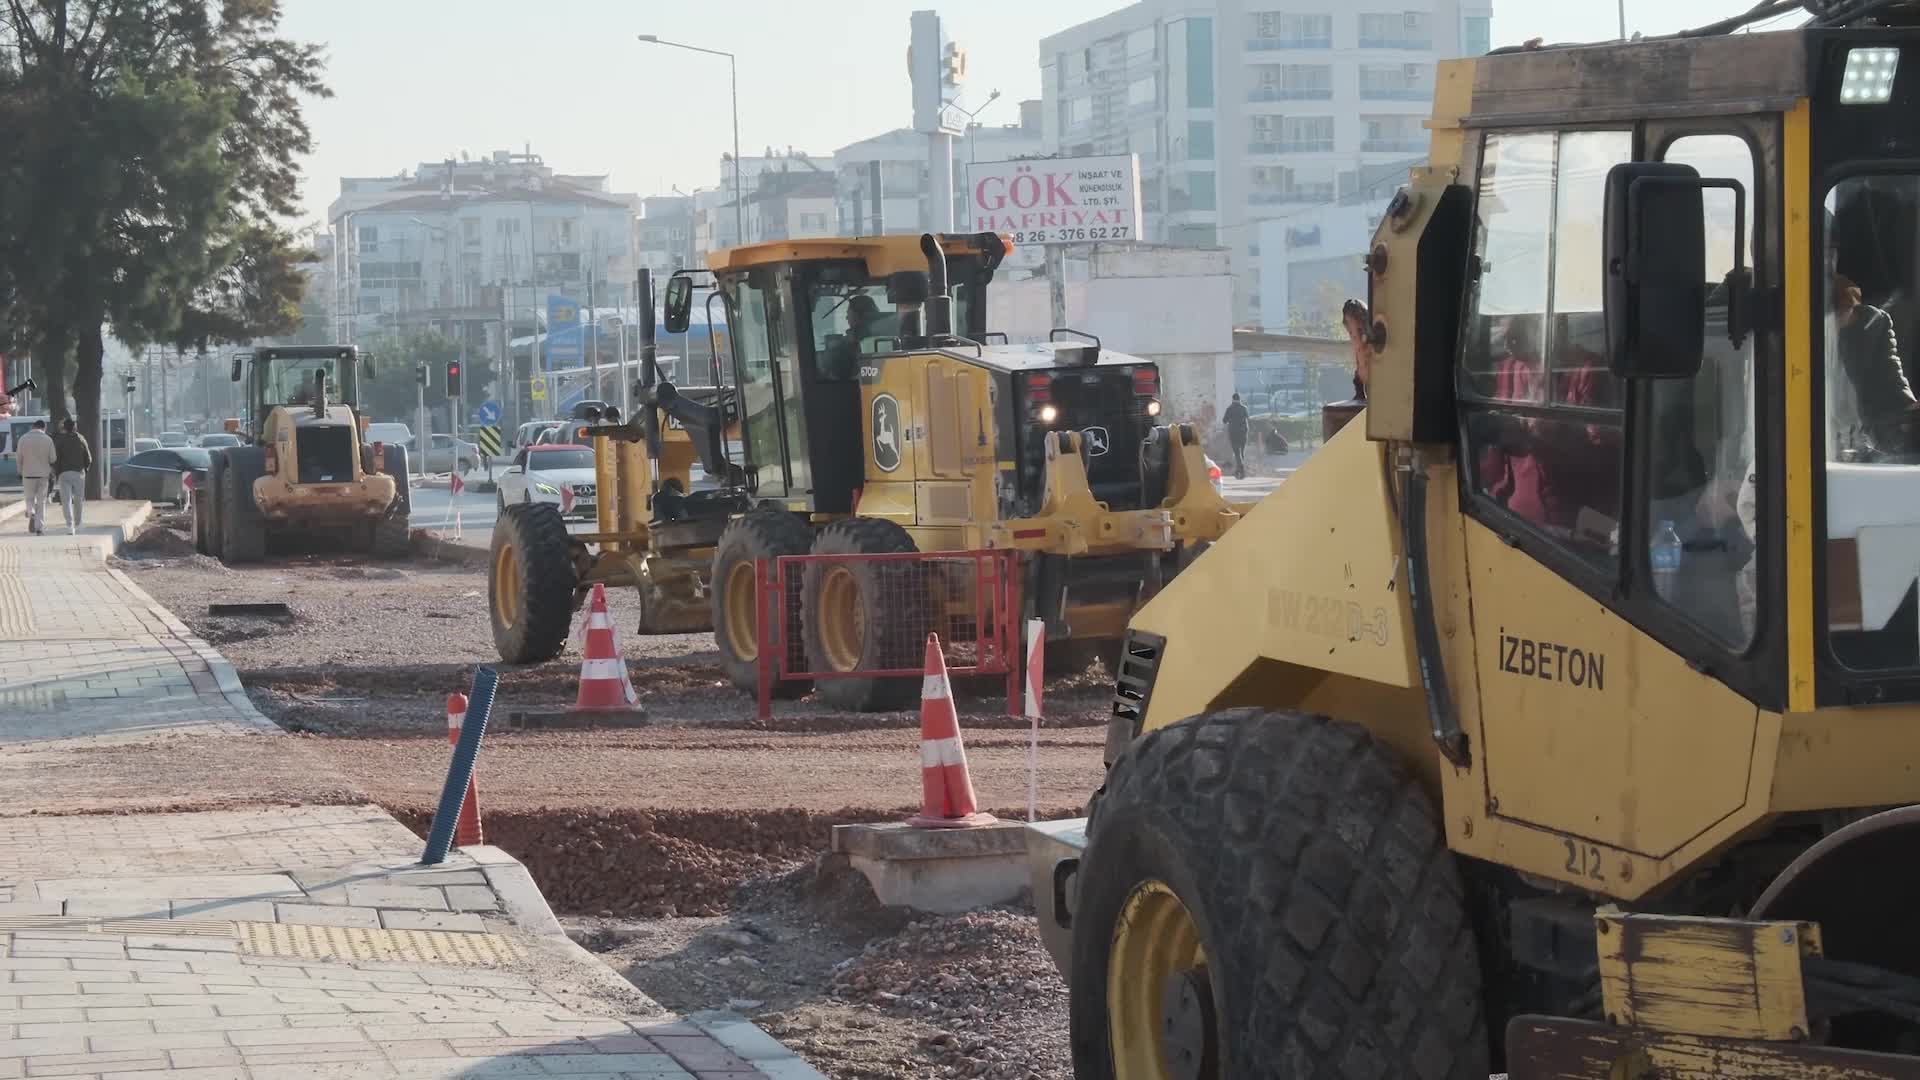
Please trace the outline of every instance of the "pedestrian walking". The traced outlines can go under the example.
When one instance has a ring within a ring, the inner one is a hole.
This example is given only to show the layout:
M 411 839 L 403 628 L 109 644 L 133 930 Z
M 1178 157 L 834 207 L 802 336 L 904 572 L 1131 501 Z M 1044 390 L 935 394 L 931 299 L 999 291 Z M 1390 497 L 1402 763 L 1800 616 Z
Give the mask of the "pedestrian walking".
M 54 474 L 57 452 L 54 440 L 47 433 L 45 420 L 36 420 L 29 432 L 19 438 L 16 445 L 16 461 L 22 479 L 27 508 L 28 532 L 36 535 L 44 533 L 44 520 L 49 487 Z
M 93 463 L 90 447 L 84 437 L 77 430 L 74 420 L 69 418 L 61 422 L 59 434 L 53 438 L 56 448 L 55 468 L 63 513 L 70 536 L 76 534 L 82 522 L 86 475 Z
M 1244 479 L 1246 475 L 1244 457 L 1250 422 L 1249 414 L 1238 393 L 1234 393 L 1230 403 L 1222 416 L 1234 457 L 1235 478 Z

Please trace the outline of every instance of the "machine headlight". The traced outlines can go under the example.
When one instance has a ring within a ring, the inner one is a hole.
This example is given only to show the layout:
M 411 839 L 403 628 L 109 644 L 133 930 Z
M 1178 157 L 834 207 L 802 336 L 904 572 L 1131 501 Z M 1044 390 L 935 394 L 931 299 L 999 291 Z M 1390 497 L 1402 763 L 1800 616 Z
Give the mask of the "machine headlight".
M 534 484 L 534 488 L 537 493 L 556 496 L 560 494 L 559 489 L 553 485 L 544 482 L 536 481 Z
M 1037 418 L 1041 424 L 1052 424 L 1058 417 L 1058 411 L 1055 405 L 1045 404 L 1038 409 Z
M 1146 414 L 1150 417 L 1155 417 L 1159 416 L 1162 410 L 1161 403 L 1157 400 L 1149 400 L 1146 405 Z
M 1900 55 L 1900 49 L 1889 47 L 1856 47 L 1849 49 L 1844 68 L 1840 99 L 1841 104 L 1880 104 L 1890 101 Z

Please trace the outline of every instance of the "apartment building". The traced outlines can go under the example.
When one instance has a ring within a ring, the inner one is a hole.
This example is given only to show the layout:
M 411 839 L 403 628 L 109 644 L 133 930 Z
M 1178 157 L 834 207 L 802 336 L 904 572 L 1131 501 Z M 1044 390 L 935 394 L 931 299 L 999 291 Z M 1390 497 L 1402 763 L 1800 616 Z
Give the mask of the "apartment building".
M 1069 156 L 1133 152 L 1140 157 L 1145 240 L 1185 246 L 1224 246 L 1234 253 L 1237 322 L 1276 325 L 1286 313 L 1267 313 L 1260 275 L 1261 223 L 1301 216 L 1342 198 L 1340 178 L 1424 152 L 1434 65 L 1439 59 L 1485 52 L 1491 44 L 1491 3 L 1485 0 L 1145 0 L 1047 37 L 1041 41 L 1044 141 L 1049 151 Z

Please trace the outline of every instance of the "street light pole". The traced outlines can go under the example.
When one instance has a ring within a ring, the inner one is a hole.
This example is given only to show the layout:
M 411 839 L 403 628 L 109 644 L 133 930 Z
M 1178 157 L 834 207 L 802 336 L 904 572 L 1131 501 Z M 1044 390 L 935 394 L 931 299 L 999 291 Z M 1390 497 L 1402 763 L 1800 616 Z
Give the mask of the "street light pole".
M 637 37 L 642 42 L 668 46 L 724 57 L 729 61 L 731 95 L 732 99 L 732 133 L 733 155 L 732 168 L 735 194 L 736 244 L 744 244 L 746 240 L 744 229 L 744 194 L 741 178 L 738 109 L 737 78 L 737 62 L 734 53 L 665 40 L 650 34 L 642 34 Z

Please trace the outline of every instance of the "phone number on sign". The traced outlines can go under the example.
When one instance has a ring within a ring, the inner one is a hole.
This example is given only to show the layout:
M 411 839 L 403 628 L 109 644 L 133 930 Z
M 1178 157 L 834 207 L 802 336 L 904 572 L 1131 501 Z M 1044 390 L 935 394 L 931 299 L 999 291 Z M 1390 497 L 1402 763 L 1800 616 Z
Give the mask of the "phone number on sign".
M 1013 233 L 1015 244 L 1034 244 L 1113 239 L 1131 239 L 1131 229 L 1127 226 L 1097 226 L 1080 228 L 1062 228 Z

